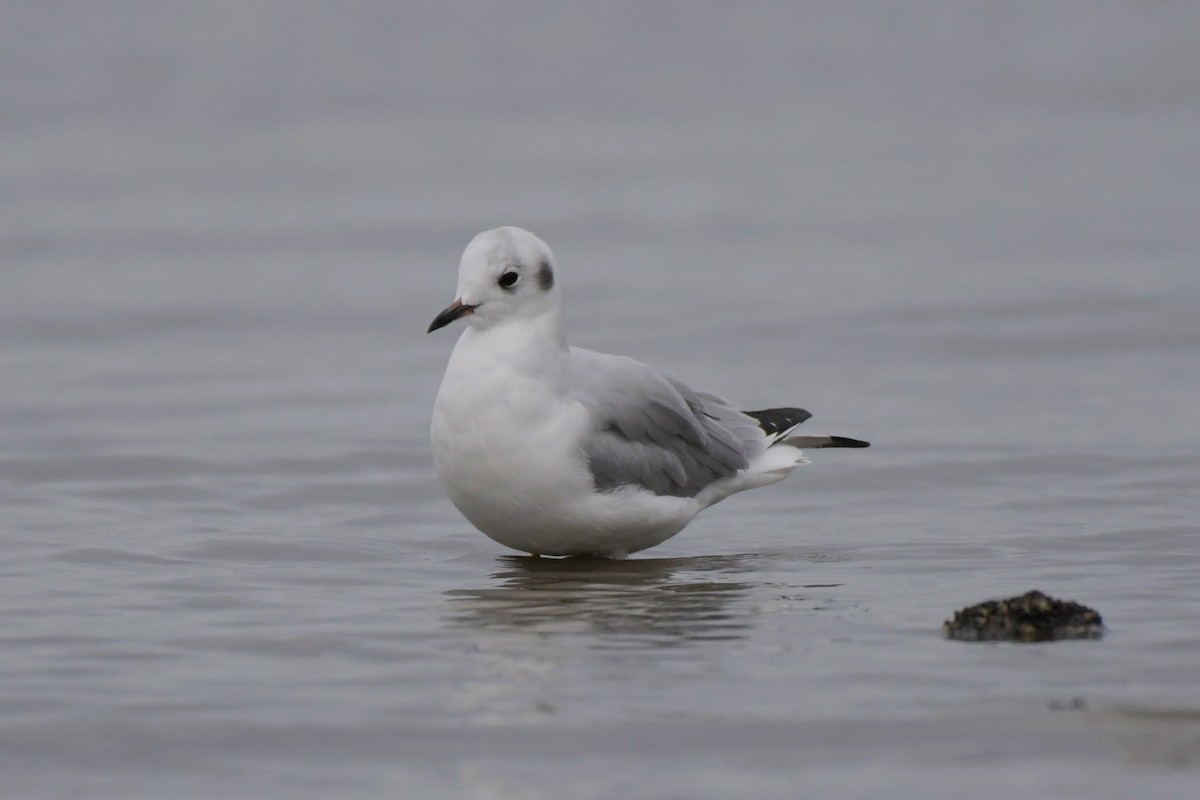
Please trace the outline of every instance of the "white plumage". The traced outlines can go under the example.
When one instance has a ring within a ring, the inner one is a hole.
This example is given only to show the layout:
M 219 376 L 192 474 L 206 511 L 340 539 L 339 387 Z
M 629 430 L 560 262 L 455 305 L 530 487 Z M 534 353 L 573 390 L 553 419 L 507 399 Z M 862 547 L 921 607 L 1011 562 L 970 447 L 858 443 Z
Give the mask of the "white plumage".
M 743 413 L 715 395 L 695 392 L 674 378 L 634 360 L 568 346 L 563 329 L 561 292 L 554 257 L 545 242 L 523 229 L 506 227 L 480 233 L 466 248 L 460 264 L 456 301 L 433 321 L 430 332 L 465 316 L 468 324 L 453 351 L 435 404 L 431 429 L 435 466 L 452 502 L 474 526 L 504 546 L 534 554 L 620 557 L 658 544 L 680 531 L 701 510 L 737 492 L 776 482 L 805 460 L 799 447 L 865 447 L 867 443 L 845 438 L 791 435 L 809 415 L 799 408 Z

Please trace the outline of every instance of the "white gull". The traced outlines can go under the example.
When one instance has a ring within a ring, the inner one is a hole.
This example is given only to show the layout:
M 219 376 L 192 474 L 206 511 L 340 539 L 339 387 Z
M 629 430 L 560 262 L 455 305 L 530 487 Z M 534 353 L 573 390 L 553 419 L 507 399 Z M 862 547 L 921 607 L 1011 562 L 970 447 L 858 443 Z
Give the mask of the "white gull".
M 478 530 L 509 548 L 538 555 L 619 557 L 657 545 L 683 529 L 697 513 L 732 494 L 779 481 L 805 460 L 801 448 L 866 447 L 869 443 L 843 437 L 797 435 L 793 431 L 811 415 L 798 407 L 743 412 L 716 395 L 695 391 L 671 376 L 636 360 L 568 346 L 565 336 L 557 268 L 551 249 L 534 234 L 513 226 L 479 233 L 468 245 L 460 261 L 456 300 L 429 325 L 430 333 L 464 317 L 468 325 L 454 348 L 435 402 L 431 430 L 435 468 L 453 504 Z

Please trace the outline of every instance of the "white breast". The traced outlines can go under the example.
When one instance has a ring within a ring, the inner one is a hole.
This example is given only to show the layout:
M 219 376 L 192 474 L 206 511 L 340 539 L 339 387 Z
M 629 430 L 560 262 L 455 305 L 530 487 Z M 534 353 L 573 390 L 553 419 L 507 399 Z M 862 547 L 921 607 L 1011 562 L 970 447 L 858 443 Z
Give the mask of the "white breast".
M 585 411 L 579 404 L 567 401 L 557 389 L 553 374 L 529 373 L 514 368 L 496 348 L 467 332 L 453 352 L 435 404 L 431 430 L 435 467 L 453 503 L 477 527 L 495 539 L 511 530 L 550 525 L 563 514 L 564 504 L 591 493 L 592 483 L 577 442 L 587 423 Z
M 538 369 L 526 369 L 510 355 L 524 352 L 519 348 L 507 349 L 501 336 L 477 336 L 467 330 L 452 355 L 435 404 L 431 431 L 435 466 L 452 502 L 473 525 L 496 541 L 513 549 L 550 555 L 620 555 L 655 545 L 682 528 L 701 507 L 693 498 L 661 497 L 632 487 L 617 493 L 596 493 L 581 442 L 592 424 L 586 407 L 567 396 L 563 382 L 569 370 L 546 369 L 547 359 L 543 353 Z

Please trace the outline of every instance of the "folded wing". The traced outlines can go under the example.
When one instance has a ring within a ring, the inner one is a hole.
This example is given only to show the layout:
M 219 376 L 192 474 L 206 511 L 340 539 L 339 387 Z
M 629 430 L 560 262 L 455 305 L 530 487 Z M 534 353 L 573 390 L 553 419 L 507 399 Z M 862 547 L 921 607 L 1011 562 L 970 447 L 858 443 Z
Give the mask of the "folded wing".
M 748 465 L 749 459 L 766 447 L 764 436 L 757 423 L 714 395 L 696 392 L 672 377 L 636 360 L 572 348 L 572 392 L 591 414 L 592 426 L 582 445 L 597 490 L 610 491 L 625 486 L 636 486 L 660 495 L 691 497 L 716 480 L 733 475 Z

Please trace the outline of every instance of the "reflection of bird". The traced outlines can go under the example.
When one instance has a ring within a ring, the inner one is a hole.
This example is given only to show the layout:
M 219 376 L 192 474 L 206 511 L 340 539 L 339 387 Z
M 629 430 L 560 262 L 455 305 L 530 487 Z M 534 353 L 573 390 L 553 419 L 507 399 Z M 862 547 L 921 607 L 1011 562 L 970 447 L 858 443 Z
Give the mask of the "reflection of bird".
M 620 556 L 658 544 L 681 530 L 698 512 L 732 494 L 776 482 L 805 461 L 800 448 L 867 447 L 866 442 L 835 436 L 800 436 L 793 431 L 811 415 L 802 409 L 784 408 L 742 412 L 715 395 L 696 392 L 665 373 L 634 360 L 567 346 L 563 328 L 561 298 L 553 255 L 545 242 L 525 230 L 508 227 L 480 233 L 465 249 L 460 265 L 456 300 L 431 323 L 430 332 L 465 316 L 469 324 L 452 353 L 435 405 L 432 428 L 435 465 L 453 503 L 479 530 L 508 547 L 536 554 Z
M 540 633 L 585 631 L 603 636 L 596 646 L 618 647 L 627 639 L 673 647 L 690 641 L 742 638 L 750 624 L 750 611 L 739 614 L 729 604 L 746 593 L 752 584 L 734 581 L 696 580 L 696 573 L 713 573 L 716 577 L 747 571 L 743 556 L 712 557 L 618 561 L 594 559 L 545 560 L 522 557 L 505 558 L 508 567 L 492 576 L 498 586 L 450 591 L 445 595 L 455 602 L 454 617 L 458 623 L 486 629 L 523 629 Z M 680 579 L 680 573 L 687 573 L 692 579 Z

